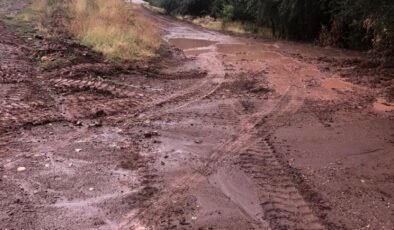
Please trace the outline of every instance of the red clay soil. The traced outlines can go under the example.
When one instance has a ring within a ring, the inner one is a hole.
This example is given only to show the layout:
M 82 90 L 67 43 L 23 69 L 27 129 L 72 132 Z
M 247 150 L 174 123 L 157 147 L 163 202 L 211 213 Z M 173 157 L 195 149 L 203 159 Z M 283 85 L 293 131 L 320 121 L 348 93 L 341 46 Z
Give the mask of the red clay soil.
M 115 63 L 79 44 L 60 30 L 57 37 L 45 38 L 32 31 L 22 33 L 0 21 L 0 229 L 394 229 L 394 108 L 390 94 L 394 81 L 390 70 L 360 70 L 365 55 L 355 52 L 314 47 L 310 45 L 221 34 L 141 9 L 163 32 L 163 39 L 169 46 L 159 59 L 149 62 Z M 12 17 L 24 6 L 23 1 L 12 3 L 0 0 L 1 13 Z M 373 79 L 378 72 L 379 83 Z

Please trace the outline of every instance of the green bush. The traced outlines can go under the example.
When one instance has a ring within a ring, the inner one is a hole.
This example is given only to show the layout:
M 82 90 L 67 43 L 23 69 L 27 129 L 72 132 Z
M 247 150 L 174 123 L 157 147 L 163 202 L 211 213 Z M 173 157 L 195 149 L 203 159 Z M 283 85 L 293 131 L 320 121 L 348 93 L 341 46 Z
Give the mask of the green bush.
M 381 54 L 388 55 L 394 55 L 394 0 L 148 0 L 153 4 L 165 8 L 169 14 L 184 14 L 196 16 L 207 15 L 221 18 L 225 21 L 232 20 L 252 23 L 260 26 L 263 28 L 271 28 L 273 36 L 285 39 L 309 41 L 315 41 L 320 44 L 354 49 L 365 50 L 371 49 Z

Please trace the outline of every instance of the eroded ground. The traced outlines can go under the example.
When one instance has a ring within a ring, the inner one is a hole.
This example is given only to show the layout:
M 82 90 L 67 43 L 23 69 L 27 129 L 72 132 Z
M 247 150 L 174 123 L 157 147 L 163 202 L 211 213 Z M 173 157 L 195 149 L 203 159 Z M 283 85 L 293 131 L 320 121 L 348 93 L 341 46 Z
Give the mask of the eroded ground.
M 64 36 L 47 39 L 30 32 L 21 38 L 15 35 L 13 29 L 0 24 L 0 200 L 0 228 L 15 229 L 393 229 L 394 163 L 394 130 L 392 97 L 393 73 L 389 70 L 381 71 L 377 81 L 371 69 L 362 70 L 359 66 L 364 57 L 359 53 L 317 48 L 308 45 L 225 35 L 144 11 L 163 30 L 163 39 L 173 47 L 159 60 L 148 63 L 113 63 Z M 0 1 L 3 10 L 12 18 L 23 5 Z

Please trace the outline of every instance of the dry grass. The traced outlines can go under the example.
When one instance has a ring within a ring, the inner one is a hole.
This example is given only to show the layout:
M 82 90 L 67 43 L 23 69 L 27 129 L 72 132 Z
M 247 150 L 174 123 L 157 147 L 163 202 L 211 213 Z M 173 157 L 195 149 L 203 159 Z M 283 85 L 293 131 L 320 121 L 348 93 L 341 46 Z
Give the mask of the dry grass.
M 48 13 L 59 4 L 68 11 L 71 17 L 68 25 L 69 31 L 79 39 L 82 44 L 92 47 L 93 49 L 102 53 L 109 58 L 114 59 L 132 60 L 145 58 L 155 56 L 155 52 L 161 44 L 160 34 L 152 22 L 143 15 L 139 13 L 135 6 L 129 4 L 122 0 L 69 0 L 65 1 L 47 0 L 34 0 L 32 6 L 33 9 Z

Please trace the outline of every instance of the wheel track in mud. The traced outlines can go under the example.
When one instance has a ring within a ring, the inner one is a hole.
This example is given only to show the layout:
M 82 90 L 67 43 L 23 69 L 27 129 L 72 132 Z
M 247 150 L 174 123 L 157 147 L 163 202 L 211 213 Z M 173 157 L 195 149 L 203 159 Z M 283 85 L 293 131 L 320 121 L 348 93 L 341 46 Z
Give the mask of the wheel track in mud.
M 239 154 L 237 161 L 234 164 L 241 168 L 252 180 L 258 187 L 260 204 L 264 212 L 263 219 L 269 222 L 271 229 L 324 229 L 319 220 L 309 206 L 285 169 L 286 167 L 282 165 L 274 151 L 265 139 L 260 139 L 255 146 L 247 148 L 243 153 Z
M 40 86 L 34 85 L 19 85 L 11 87 L 12 93 L 6 98 L 0 102 L 0 128 L 1 132 L 7 131 L 8 129 L 12 129 L 25 126 L 26 125 L 36 125 L 63 120 L 62 116 L 56 110 L 54 105 L 54 101 L 47 98 L 36 98 L 32 96 L 33 92 Z M 48 96 L 47 94 L 40 96 Z
M 0 84 L 12 84 L 26 82 L 30 81 L 30 80 L 27 76 L 27 74 L 13 70 L 12 71 L 4 69 L 0 69 Z
M 182 195 L 201 175 L 208 176 L 215 172 L 226 158 L 235 157 L 236 162 L 232 162 L 237 165 L 258 185 L 261 205 L 264 211 L 263 215 L 260 223 L 254 223 L 259 226 L 268 221 L 272 229 L 324 229 L 322 222 L 309 205 L 295 185 L 285 167 L 278 158 L 280 156 L 274 152 L 266 140 L 269 134 L 267 131 L 263 136 L 260 131 L 271 130 L 276 122 L 275 121 L 265 122 L 271 117 L 276 120 L 281 119 L 280 115 L 286 114 L 295 109 L 295 105 L 291 105 L 293 87 L 289 87 L 286 94 L 282 96 L 272 109 L 268 113 L 265 111 L 260 111 L 247 118 L 247 122 L 243 125 L 244 129 L 238 133 L 243 133 L 235 139 L 230 139 L 215 147 L 215 149 L 210 155 L 207 163 L 193 172 L 185 175 L 178 179 L 173 183 L 161 194 L 159 199 L 146 208 L 140 211 L 137 215 L 121 224 L 121 228 L 126 228 L 134 221 L 146 220 L 147 215 L 151 218 L 146 222 L 147 226 L 158 226 L 160 223 L 160 219 L 166 211 L 167 207 L 172 205 L 168 202 L 172 200 L 182 199 Z M 254 148 L 249 147 L 245 149 L 244 143 L 250 143 L 251 141 L 255 143 Z M 190 103 L 185 103 L 177 108 L 181 108 L 195 102 L 193 99 Z M 253 159 L 248 159 L 249 155 Z
M 65 95 L 60 94 L 61 106 L 61 112 L 67 120 L 73 121 L 77 119 L 90 118 L 101 116 L 109 116 L 122 113 L 125 114 L 130 113 L 134 114 L 143 104 L 142 101 L 147 101 L 142 94 L 138 94 L 135 90 L 131 89 L 127 86 L 102 80 L 97 78 L 79 79 L 58 78 L 49 80 L 48 83 L 57 90 L 66 90 Z
M 49 82 L 56 88 L 65 88 L 86 89 L 95 90 L 104 92 L 109 93 L 115 96 L 119 97 L 123 97 L 134 98 L 138 96 L 134 91 L 129 90 L 127 86 L 122 86 L 114 84 L 111 84 L 107 82 L 99 80 L 100 79 L 93 79 L 85 80 L 87 79 L 79 80 L 68 79 L 62 78 L 58 78 L 60 79 L 51 79 Z M 137 101 L 136 104 L 138 104 Z
M 63 105 L 54 105 L 55 101 L 46 99 L 40 100 L 28 98 L 28 96 L 34 89 L 43 88 L 46 83 L 41 83 L 33 87 L 26 85 L 26 89 L 19 85 L 17 95 L 13 95 L 10 99 L 3 101 L 0 110 L 0 127 L 2 130 L 19 127 L 29 124 L 36 125 L 57 121 L 66 120 L 73 121 L 77 119 L 106 115 L 112 115 L 120 113 L 127 113 L 131 111 L 135 111 L 140 105 L 141 96 L 124 86 L 105 82 L 98 79 L 88 80 L 80 80 L 62 79 L 53 79 L 48 81 L 49 85 L 55 88 L 77 89 L 83 91 L 92 90 L 109 94 L 103 97 L 98 94 L 91 96 L 78 96 L 71 94 L 63 98 Z M 10 84 L 16 82 L 1 82 L 1 84 Z M 48 96 L 52 93 L 48 92 L 44 95 Z M 56 93 L 51 97 L 59 97 Z M 60 109 L 54 110 L 50 108 L 66 108 Z M 22 84 L 22 81 L 17 82 Z
M 221 75 L 214 74 L 214 75 L 206 77 L 201 79 L 201 83 L 190 87 L 185 89 L 180 92 L 174 93 L 167 97 L 163 99 L 156 100 L 150 103 L 144 108 L 139 112 L 144 113 L 150 111 L 154 108 L 156 110 L 154 115 L 149 118 L 161 116 L 168 113 L 173 112 L 197 102 L 209 97 L 219 90 L 224 82 L 225 74 Z M 175 107 L 167 108 L 165 106 L 169 107 L 172 103 Z M 212 79 L 217 78 L 215 83 Z M 224 66 L 223 62 L 219 63 Z M 157 107 L 162 107 L 158 109 Z
M 34 106 L 30 106 L 27 104 L 21 103 L 17 105 L 18 109 L 12 108 L 14 109 L 7 109 L 0 111 L 0 128 L 2 131 L 6 131 L 6 129 L 15 128 L 23 126 L 30 124 L 35 125 L 43 124 L 51 122 L 63 120 L 63 118 L 57 114 L 52 111 L 43 109 L 39 110 L 35 109 Z

